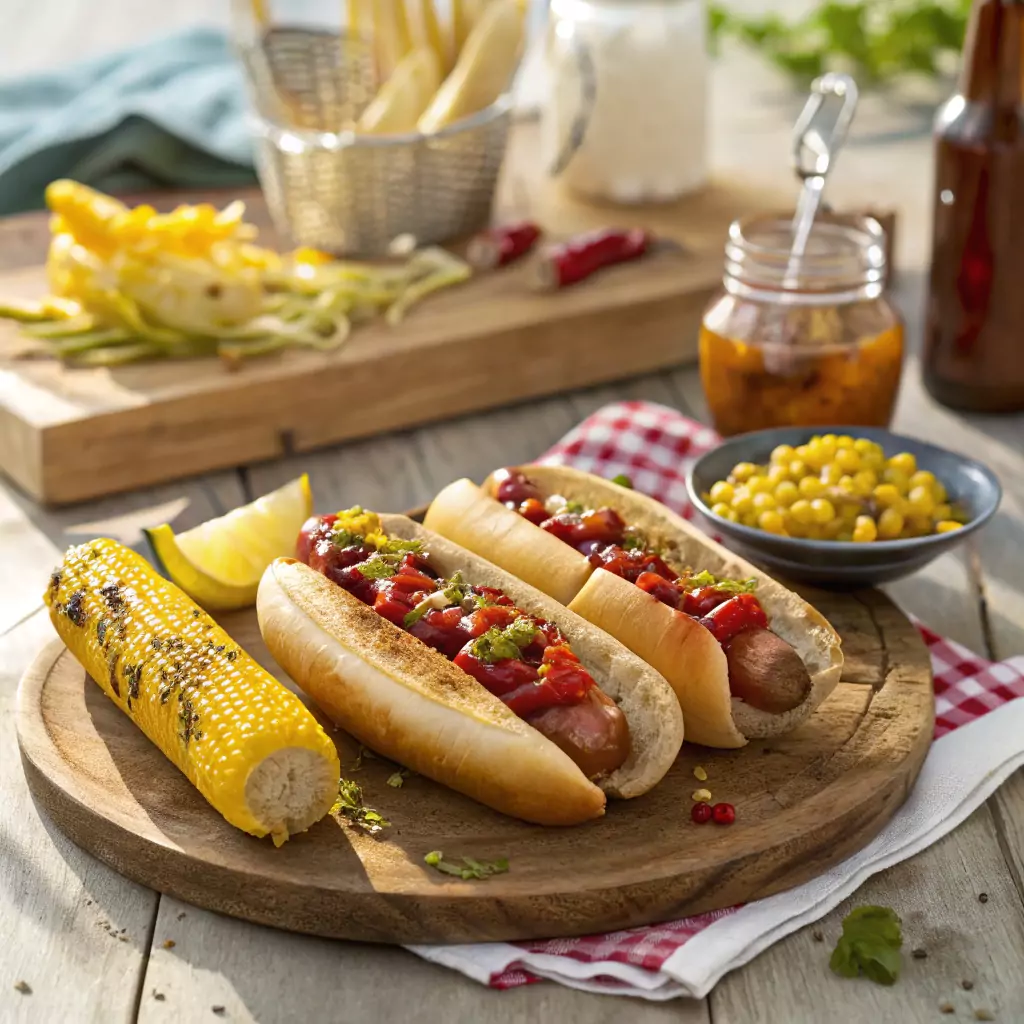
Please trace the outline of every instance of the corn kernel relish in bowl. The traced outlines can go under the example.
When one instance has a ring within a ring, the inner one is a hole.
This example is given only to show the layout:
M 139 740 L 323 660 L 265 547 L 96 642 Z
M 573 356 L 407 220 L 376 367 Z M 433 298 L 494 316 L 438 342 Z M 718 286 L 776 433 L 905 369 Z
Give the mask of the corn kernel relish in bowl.
M 686 483 L 691 501 L 728 545 L 779 574 L 825 586 L 862 586 L 890 581 L 912 573 L 980 528 L 997 510 L 1002 490 L 993 472 L 973 459 L 878 428 L 838 426 L 834 427 L 775 428 L 733 437 L 697 461 Z

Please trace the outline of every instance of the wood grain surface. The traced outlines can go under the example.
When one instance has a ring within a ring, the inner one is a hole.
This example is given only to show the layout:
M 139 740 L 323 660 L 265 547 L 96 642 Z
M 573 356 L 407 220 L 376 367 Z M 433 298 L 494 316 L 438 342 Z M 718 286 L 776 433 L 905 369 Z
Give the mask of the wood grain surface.
M 907 795 L 930 743 L 934 715 L 928 659 L 918 633 L 888 600 L 871 591 L 854 595 L 817 595 L 851 651 L 844 682 L 808 723 L 790 735 L 730 752 L 687 747 L 667 777 L 646 797 L 611 805 L 603 820 L 573 829 L 543 829 L 505 817 L 418 776 L 396 790 L 385 783 L 395 765 L 366 758 L 355 775 L 367 801 L 393 823 L 382 837 L 370 837 L 330 817 L 279 851 L 228 826 L 96 686 L 59 642 L 47 646 L 22 681 L 18 717 L 19 740 L 30 789 L 71 839 L 138 882 L 207 908 L 296 931 L 352 939 L 403 943 L 535 938 L 612 930 L 734 905 L 799 884 L 859 849 L 875 835 Z M 433 849 L 481 860 L 508 857 L 513 870 L 484 883 L 455 881 L 426 869 L 422 857 Z M 688 819 L 696 765 L 705 767 L 715 799 L 735 803 L 740 819 L 732 828 L 698 828 Z M 223 617 L 223 624 L 238 643 L 280 676 L 261 640 L 253 611 Z M 355 763 L 359 747 L 336 731 L 342 765 Z

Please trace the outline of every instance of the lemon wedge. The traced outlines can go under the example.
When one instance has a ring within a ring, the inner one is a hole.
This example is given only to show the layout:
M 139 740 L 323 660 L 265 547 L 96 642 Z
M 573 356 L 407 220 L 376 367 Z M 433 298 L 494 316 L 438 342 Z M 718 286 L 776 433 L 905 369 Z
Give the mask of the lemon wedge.
M 312 496 L 307 474 L 246 505 L 178 535 L 166 524 L 145 531 L 157 560 L 170 579 L 196 602 L 209 611 L 240 609 L 255 604 L 259 582 L 267 566 L 277 557 L 293 555 L 299 531 L 312 511 Z

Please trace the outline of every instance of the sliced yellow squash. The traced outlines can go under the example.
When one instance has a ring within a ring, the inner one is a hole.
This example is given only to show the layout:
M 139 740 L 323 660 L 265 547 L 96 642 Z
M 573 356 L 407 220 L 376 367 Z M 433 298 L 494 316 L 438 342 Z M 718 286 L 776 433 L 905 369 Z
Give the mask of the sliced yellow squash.
M 267 566 L 277 557 L 293 555 L 299 531 L 312 511 L 312 496 L 307 474 L 270 493 L 223 516 L 206 522 L 186 532 L 176 535 L 170 525 L 165 524 L 145 531 L 156 558 L 170 579 L 195 601 L 210 611 L 239 609 L 254 604 L 259 582 Z

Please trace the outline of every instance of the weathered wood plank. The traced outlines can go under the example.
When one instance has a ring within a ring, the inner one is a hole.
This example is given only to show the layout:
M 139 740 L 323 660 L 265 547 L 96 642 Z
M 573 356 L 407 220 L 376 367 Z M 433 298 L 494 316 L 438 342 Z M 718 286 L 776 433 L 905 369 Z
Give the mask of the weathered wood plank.
M 983 807 L 958 829 L 926 852 L 872 879 L 820 923 L 786 938 L 741 970 L 726 977 L 710 996 L 715 1024 L 745 1024 L 768 1019 L 789 1024 L 815 1024 L 829 1020 L 852 1024 L 898 1021 L 902 1024 L 942 1021 L 941 1005 L 952 1004 L 959 1020 L 974 1019 L 974 1010 L 987 1009 L 1000 1021 L 1024 1020 L 1024 910 L 1001 854 L 991 813 Z M 841 920 L 855 905 L 876 904 L 892 907 L 903 919 L 904 965 L 901 977 L 893 988 L 878 986 L 864 979 L 846 980 L 831 973 L 827 960 L 841 932 Z M 926 959 L 914 959 L 912 950 L 925 949 Z M 988 896 L 985 904 L 978 900 L 982 891 Z
M 503 992 L 489 990 L 451 971 L 423 961 L 400 949 L 340 943 L 279 932 L 227 919 L 165 897 L 161 903 L 139 1011 L 140 1024 L 216 1019 L 213 1007 L 223 1007 L 223 1018 L 235 1022 L 336 1021 L 357 1024 L 391 1020 L 419 1024 L 448 1021 L 454 1024 L 497 1024 L 501 1022 L 558 1021 L 562 1024 L 611 1024 L 627 1019 L 638 1024 L 709 1024 L 706 1002 L 686 1000 L 658 1004 L 593 995 L 550 984 L 533 985 Z M 162 948 L 166 940 L 176 943 L 170 950 Z
M 47 617 L 40 612 L 0 640 L 0 771 L 4 796 L 0 806 L 0 933 L 2 940 L 0 1020 L 9 1021 L 132 1021 L 156 910 L 157 894 L 130 882 L 74 846 L 38 809 L 31 799 L 22 772 L 14 725 L 14 708 L 18 678 L 40 647 L 53 633 Z M 24 995 L 12 987 L 23 980 L 32 990 Z

